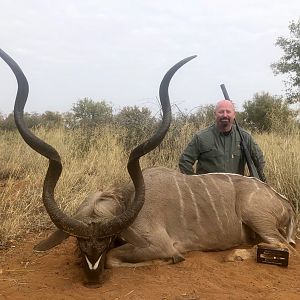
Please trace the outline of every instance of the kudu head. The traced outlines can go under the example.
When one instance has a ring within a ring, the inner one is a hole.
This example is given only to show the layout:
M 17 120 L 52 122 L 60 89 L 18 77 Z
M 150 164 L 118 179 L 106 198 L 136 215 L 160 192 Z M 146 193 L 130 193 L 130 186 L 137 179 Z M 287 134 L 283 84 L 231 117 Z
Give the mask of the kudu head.
M 94 219 L 82 220 L 66 215 L 58 206 L 54 198 L 54 190 L 62 170 L 61 158 L 55 149 L 37 137 L 29 130 L 24 121 L 24 107 L 26 103 L 29 89 L 27 79 L 20 68 L 13 59 L 0 49 L 0 56 L 9 66 L 15 75 L 17 80 L 18 86 L 14 109 L 14 114 L 16 125 L 25 142 L 33 149 L 49 160 L 49 166 L 44 181 L 42 198 L 45 207 L 51 219 L 56 226 L 67 235 L 71 235 L 77 238 L 83 261 L 83 265 L 88 285 L 92 287 L 96 287 L 100 284 L 102 280 L 106 254 L 116 236 L 123 230 L 132 224 L 144 204 L 145 190 L 144 181 L 139 162 L 140 157 L 148 153 L 157 147 L 161 143 L 169 128 L 171 120 L 171 109 L 168 92 L 168 88 L 172 77 L 179 68 L 196 56 L 192 56 L 184 59 L 173 66 L 165 75 L 160 85 L 159 94 L 163 115 L 161 124 L 153 136 L 132 150 L 129 157 L 127 168 L 135 188 L 135 196 L 132 204 L 128 207 L 120 214 L 109 220 L 93 222 Z

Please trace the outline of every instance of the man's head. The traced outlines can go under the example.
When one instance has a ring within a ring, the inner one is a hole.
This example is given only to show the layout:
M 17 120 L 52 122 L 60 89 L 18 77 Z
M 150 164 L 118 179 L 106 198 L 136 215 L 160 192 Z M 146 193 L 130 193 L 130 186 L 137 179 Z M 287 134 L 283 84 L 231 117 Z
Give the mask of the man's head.
M 222 132 L 227 132 L 231 130 L 236 114 L 234 106 L 232 102 L 228 100 L 221 100 L 216 104 L 215 111 L 215 116 L 216 122 L 218 129 Z

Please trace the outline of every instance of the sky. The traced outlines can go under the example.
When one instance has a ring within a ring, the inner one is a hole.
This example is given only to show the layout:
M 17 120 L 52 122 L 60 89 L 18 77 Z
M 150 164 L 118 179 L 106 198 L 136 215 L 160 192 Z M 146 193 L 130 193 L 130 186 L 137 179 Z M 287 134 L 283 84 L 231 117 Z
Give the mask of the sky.
M 30 94 L 24 111 L 42 113 L 46 111 L 68 112 L 77 101 L 86 97 L 96 101 L 105 100 L 117 112 L 124 106 L 137 106 L 150 108 L 154 113 L 159 110 L 158 97 L 158 89 L 163 76 L 175 63 L 188 56 L 197 55 L 195 59 L 186 64 L 174 75 L 169 88 L 169 93 L 174 112 L 192 113 L 200 106 L 214 104 L 223 98 L 220 84 L 224 83 L 238 110 L 241 110 L 244 102 L 252 99 L 255 93 L 268 92 L 272 95 L 284 95 L 283 76 L 274 76 L 270 64 L 276 62 L 283 56 L 282 49 L 274 44 L 279 36 L 289 37 L 289 25 L 291 21 L 298 21 L 300 14 L 300 0 L 283 1 L 279 0 L 206 0 L 106 0 L 0 0 L 0 48 L 9 54 L 21 67 L 29 83 Z M 0 113 L 5 114 L 12 113 L 17 87 L 15 77 L 7 65 L 0 58 Z

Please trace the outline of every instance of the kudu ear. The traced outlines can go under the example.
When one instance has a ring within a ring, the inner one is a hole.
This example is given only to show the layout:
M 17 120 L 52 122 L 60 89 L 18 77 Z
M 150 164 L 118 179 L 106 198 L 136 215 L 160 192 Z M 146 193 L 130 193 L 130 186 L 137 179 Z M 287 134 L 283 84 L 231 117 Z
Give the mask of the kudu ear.
M 66 239 L 69 237 L 69 234 L 68 234 L 63 231 L 59 229 L 54 232 L 46 239 L 41 242 L 35 246 L 33 247 L 34 251 L 46 251 L 60 244 Z

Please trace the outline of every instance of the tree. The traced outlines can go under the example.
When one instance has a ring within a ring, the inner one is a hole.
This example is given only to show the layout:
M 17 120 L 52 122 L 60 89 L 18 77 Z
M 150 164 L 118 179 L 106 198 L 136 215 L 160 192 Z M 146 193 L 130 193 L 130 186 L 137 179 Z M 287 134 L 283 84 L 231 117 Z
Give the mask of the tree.
M 24 120 L 29 129 L 35 128 L 41 125 L 41 116 L 37 113 L 25 113 L 24 116 Z M 10 113 L 1 123 L 1 129 L 8 130 L 15 130 L 16 128 L 16 126 L 13 113 Z
M 43 113 L 40 117 L 41 121 L 41 125 L 46 127 L 47 128 L 51 128 L 60 127 L 63 123 L 63 115 L 58 112 L 45 111 L 47 112 Z
M 144 107 L 140 108 L 136 106 L 133 107 L 127 106 L 122 108 L 122 109 L 115 117 L 116 124 L 121 127 L 126 129 L 126 134 L 124 137 L 123 143 L 126 151 L 133 150 L 131 149 L 143 141 L 147 139 L 153 132 L 156 121 L 154 117 L 151 116 L 151 111 L 147 108 Z
M 175 117 L 173 121 L 172 120 L 173 125 L 175 124 L 177 129 L 181 131 L 181 127 L 184 126 L 189 123 L 193 125 L 198 128 L 207 126 L 212 123 L 214 122 L 215 118 L 214 113 L 215 109 L 215 105 L 211 104 L 210 105 L 198 106 L 196 111 L 192 113 L 191 112 L 183 112 L 176 106 L 180 112 L 175 115 Z M 194 109 L 191 110 L 195 110 L 195 107 Z
M 215 105 L 212 104 L 208 105 L 200 106 L 195 113 L 190 115 L 189 122 L 191 122 L 197 124 L 202 124 L 203 126 L 207 126 L 215 121 Z
M 269 93 L 264 92 L 260 93 L 255 93 L 253 100 L 246 101 L 243 106 L 244 110 L 240 115 L 243 120 L 243 124 L 247 124 L 250 130 L 255 130 L 261 132 L 269 132 L 272 130 L 277 130 L 282 127 L 290 121 L 295 123 L 295 112 L 291 109 L 289 107 L 288 103 L 281 98 L 280 97 L 272 96 Z
M 3 118 L 2 122 L 1 120 L 1 129 L 4 130 L 14 130 L 16 129 L 15 120 L 14 122 L 14 117 L 13 113 L 9 113 L 11 114 L 8 114 L 6 118 Z
M 286 95 L 289 103 L 293 103 L 300 102 L 300 18 L 297 23 L 292 21 L 289 26 L 290 33 L 290 37 L 279 37 L 274 45 L 281 47 L 284 52 L 283 57 L 276 63 L 271 64 L 271 68 L 272 68 L 275 75 L 282 74 L 286 74 L 288 79 L 285 83 L 286 91 Z
M 73 105 L 72 109 L 74 117 L 73 121 L 76 123 L 72 125 L 75 125 L 93 127 L 100 125 L 111 123 L 113 118 L 112 107 L 105 102 L 104 100 L 99 102 L 94 102 L 92 99 L 86 98 L 83 99 L 79 100 Z

